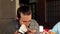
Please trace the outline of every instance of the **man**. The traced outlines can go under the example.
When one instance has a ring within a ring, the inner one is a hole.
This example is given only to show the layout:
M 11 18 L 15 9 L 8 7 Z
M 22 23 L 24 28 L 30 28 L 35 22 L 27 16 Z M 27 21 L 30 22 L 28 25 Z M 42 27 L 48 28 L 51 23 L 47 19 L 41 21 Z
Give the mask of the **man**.
M 22 7 L 18 8 L 17 12 L 17 16 L 18 26 L 17 25 L 18 29 L 19 30 L 15 30 L 17 31 L 13 34 L 16 34 L 21 33 L 19 34 L 24 33 L 25 34 L 25 32 L 22 32 L 22 30 L 25 31 L 25 29 L 27 34 L 39 34 L 39 27 L 38 23 L 34 20 L 32 18 L 32 12 L 30 7 L 28 6 L 20 6 Z M 24 27 L 25 27 L 25 28 L 24 29 Z
M 50 34 L 60 34 L 60 22 L 58 22 L 52 29 L 50 32 L 52 33 Z

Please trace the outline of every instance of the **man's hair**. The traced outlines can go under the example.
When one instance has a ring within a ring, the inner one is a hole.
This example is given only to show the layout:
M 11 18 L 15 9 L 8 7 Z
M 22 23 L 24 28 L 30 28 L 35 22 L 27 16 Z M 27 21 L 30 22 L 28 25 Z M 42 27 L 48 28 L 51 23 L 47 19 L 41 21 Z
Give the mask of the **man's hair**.
M 18 8 L 17 13 L 17 17 L 20 18 L 21 17 L 20 14 L 23 13 L 25 15 L 29 15 L 33 12 L 31 12 L 31 8 L 28 6 L 22 6 Z

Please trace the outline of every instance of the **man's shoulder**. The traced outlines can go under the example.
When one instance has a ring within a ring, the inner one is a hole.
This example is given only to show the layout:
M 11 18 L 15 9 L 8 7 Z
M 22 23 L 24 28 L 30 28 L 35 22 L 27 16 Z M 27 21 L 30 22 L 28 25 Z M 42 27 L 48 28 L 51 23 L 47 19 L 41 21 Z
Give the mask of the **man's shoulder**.
M 56 23 L 60 25 L 60 21 L 58 22 Z
M 60 26 L 60 21 L 58 22 L 53 26 L 56 27 Z

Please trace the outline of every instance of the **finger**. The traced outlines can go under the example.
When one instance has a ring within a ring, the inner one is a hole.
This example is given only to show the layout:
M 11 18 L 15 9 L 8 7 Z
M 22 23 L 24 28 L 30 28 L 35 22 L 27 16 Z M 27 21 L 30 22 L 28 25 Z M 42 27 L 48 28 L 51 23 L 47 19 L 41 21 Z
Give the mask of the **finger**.
M 50 33 L 44 30 L 44 34 L 48 34 Z

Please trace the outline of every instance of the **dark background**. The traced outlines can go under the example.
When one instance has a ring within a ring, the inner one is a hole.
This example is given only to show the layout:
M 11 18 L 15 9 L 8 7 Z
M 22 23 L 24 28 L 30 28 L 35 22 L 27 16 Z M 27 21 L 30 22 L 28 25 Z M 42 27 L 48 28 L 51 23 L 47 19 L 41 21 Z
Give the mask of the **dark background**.
M 28 3 L 30 2 L 27 0 L 26 1 L 24 0 L 26 3 L 20 1 L 20 3 L 22 3 L 27 4 L 32 6 L 30 7 L 35 7 L 36 8 L 32 8 L 33 14 L 33 19 L 38 20 L 36 21 L 40 24 L 38 25 L 42 25 L 46 28 L 48 28 L 51 29 L 59 20 L 60 22 L 60 3 L 59 5 L 60 1 L 60 0 L 36 0 L 39 2 L 35 3 L 37 2 Z M 33 6 L 33 5 L 34 5 L 35 6 Z

